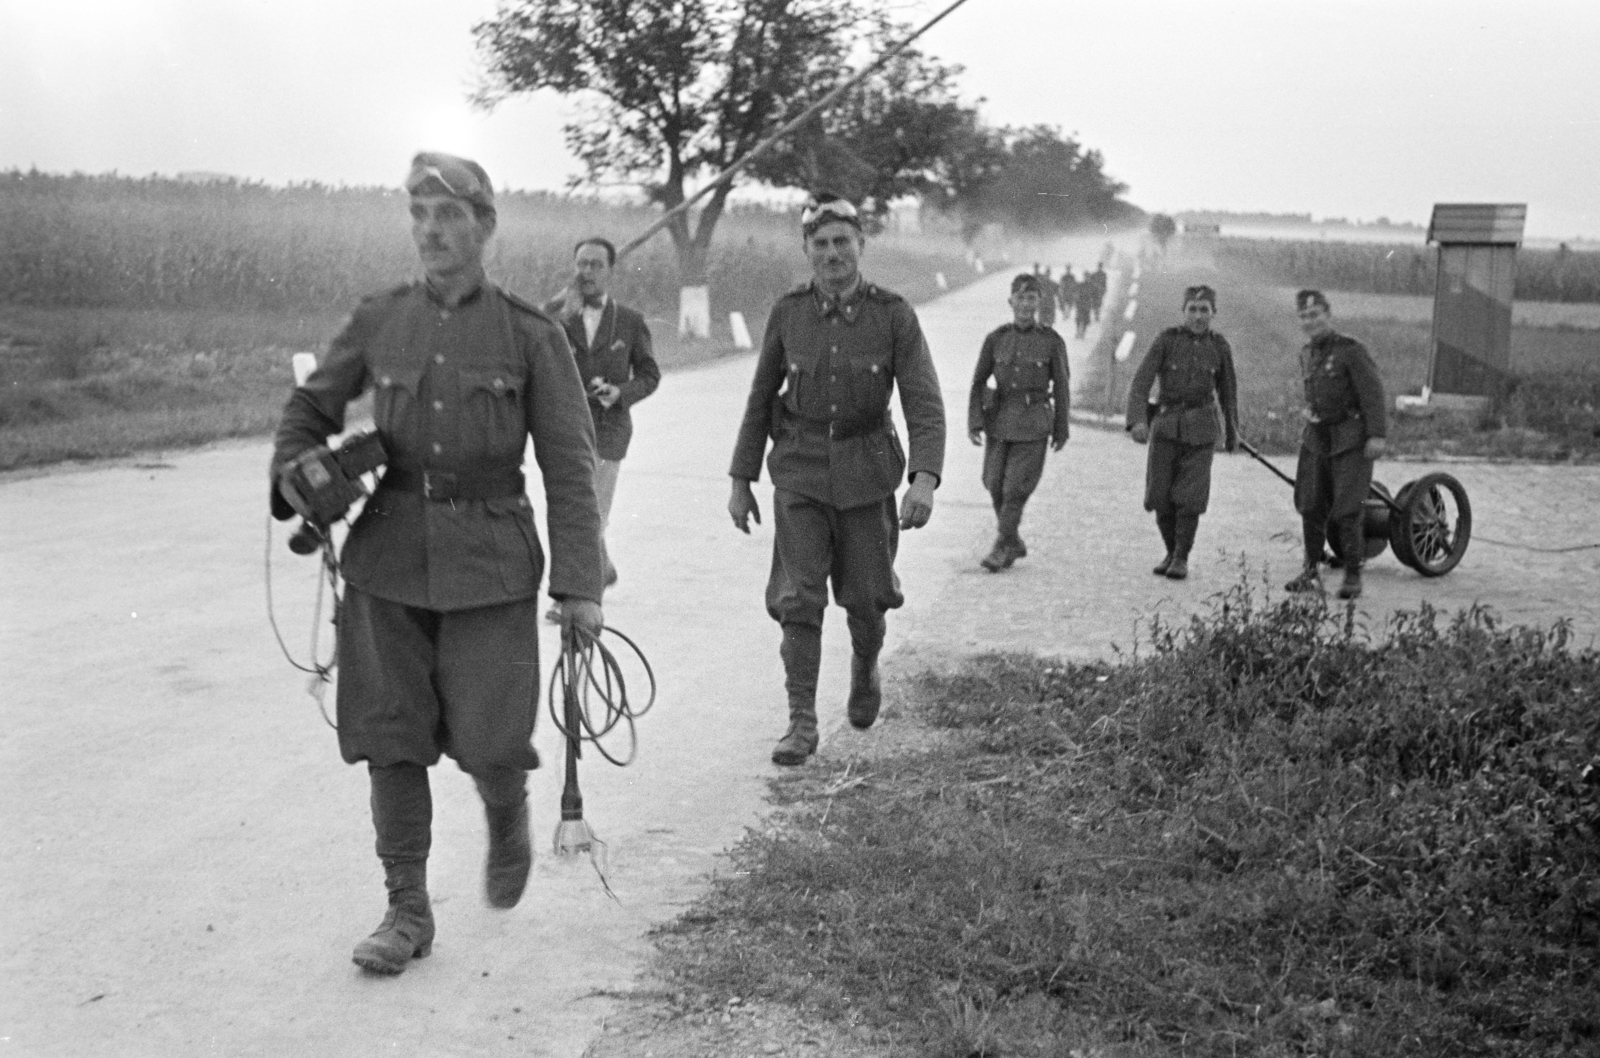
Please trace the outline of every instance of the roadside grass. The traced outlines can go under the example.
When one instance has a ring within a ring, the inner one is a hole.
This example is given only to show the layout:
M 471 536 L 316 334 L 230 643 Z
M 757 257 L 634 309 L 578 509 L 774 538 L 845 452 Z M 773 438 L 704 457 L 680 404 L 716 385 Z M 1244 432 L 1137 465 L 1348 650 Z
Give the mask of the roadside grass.
M 987 1056 L 1531 1055 L 1600 1053 L 1600 713 L 1600 655 L 1569 650 L 1565 628 L 1503 628 L 1488 611 L 1400 613 L 1380 635 L 1323 602 L 1264 600 L 1244 579 L 1186 626 L 1152 622 L 1141 650 L 1112 664 L 1069 664 L 1032 656 L 992 655 L 915 680 L 918 718 L 961 735 L 918 755 L 817 763 L 774 784 L 783 812 L 770 830 L 749 833 L 708 895 L 657 936 L 667 979 L 716 1003 L 734 996 L 789 1005 L 833 1021 L 863 1025 L 904 1053 L 939 1058 Z
M 1425 418 L 1394 415 L 1392 400 L 1398 394 L 1419 393 L 1427 375 L 1429 324 L 1366 319 L 1342 309 L 1342 295 L 1333 292 L 1335 326 L 1368 344 L 1390 397 L 1390 448 L 1395 455 L 1423 457 L 1445 455 L 1566 461 L 1600 458 L 1600 332 L 1569 326 L 1546 328 L 1515 326 L 1512 331 L 1513 356 L 1524 367 L 1502 405 L 1481 418 L 1447 414 Z M 1203 281 L 1218 287 L 1220 303 L 1215 325 L 1233 346 L 1239 380 L 1241 429 L 1245 438 L 1266 453 L 1287 454 L 1298 450 L 1303 402 L 1297 356 L 1305 340 L 1281 287 L 1258 284 L 1233 274 L 1207 269 L 1177 271 L 1149 268 L 1143 272 L 1135 321 L 1107 330 L 1090 363 L 1084 385 L 1091 407 L 1104 405 L 1111 351 L 1125 328 L 1138 334 L 1134 353 L 1111 380 L 1116 399 L 1108 410 L 1121 413 L 1132 376 L 1157 333 L 1179 321 L 1178 303 L 1187 284 Z

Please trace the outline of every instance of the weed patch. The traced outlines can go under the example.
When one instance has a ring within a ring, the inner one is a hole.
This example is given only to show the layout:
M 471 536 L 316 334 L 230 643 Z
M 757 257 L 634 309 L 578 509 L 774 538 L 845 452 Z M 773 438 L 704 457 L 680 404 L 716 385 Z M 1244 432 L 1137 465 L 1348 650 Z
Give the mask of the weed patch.
M 1600 1052 L 1600 1017 L 1593 1013 L 1600 931 L 1600 656 L 1569 651 L 1565 629 L 1504 628 L 1482 608 L 1447 617 L 1428 609 L 1400 615 L 1375 638 L 1349 612 L 1299 600 L 1263 604 L 1242 584 L 1186 626 L 1153 625 L 1142 650 L 1116 664 L 1065 665 L 1025 656 L 985 656 L 952 675 L 922 675 L 915 690 L 926 721 L 966 736 L 923 755 L 812 769 L 778 783 L 785 822 L 741 843 L 734 873 L 661 937 L 668 973 L 709 993 L 758 996 L 872 1024 L 937 1056 L 1060 1054 L 1355 1055 L 1579 1054 Z

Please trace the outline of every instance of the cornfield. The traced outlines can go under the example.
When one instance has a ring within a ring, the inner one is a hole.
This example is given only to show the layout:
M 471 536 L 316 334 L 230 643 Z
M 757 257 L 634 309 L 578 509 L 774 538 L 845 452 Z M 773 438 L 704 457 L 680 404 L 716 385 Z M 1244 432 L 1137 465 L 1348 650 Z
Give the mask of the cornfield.
M 1411 244 L 1374 244 L 1287 240 L 1263 240 L 1226 237 L 1207 241 L 1217 267 L 1276 284 L 1380 294 L 1434 295 L 1436 250 Z M 1600 253 L 1522 248 L 1517 253 L 1515 296 L 1518 300 L 1556 302 L 1600 302 Z
M 163 178 L 140 178 L 0 172 L 0 303 L 45 307 L 152 308 L 305 314 L 347 311 L 360 298 L 416 275 L 403 194 L 395 190 L 299 185 L 281 188 L 247 182 L 195 183 Z M 573 243 L 597 233 L 620 243 L 645 226 L 656 211 L 543 192 L 510 192 L 498 196 L 499 226 L 489 265 L 492 276 L 512 291 L 539 300 L 555 295 L 569 278 Z M 757 325 L 774 299 L 808 274 L 793 217 L 781 211 L 755 208 L 730 211 L 719 226 L 710 264 L 711 299 L 719 314 L 738 309 Z M 625 261 L 618 277 L 616 295 L 649 315 L 676 320 L 679 281 L 672 247 L 664 234 Z M 890 286 L 932 284 L 937 269 L 959 278 L 962 249 L 954 240 L 886 238 L 889 247 L 874 253 L 872 275 Z

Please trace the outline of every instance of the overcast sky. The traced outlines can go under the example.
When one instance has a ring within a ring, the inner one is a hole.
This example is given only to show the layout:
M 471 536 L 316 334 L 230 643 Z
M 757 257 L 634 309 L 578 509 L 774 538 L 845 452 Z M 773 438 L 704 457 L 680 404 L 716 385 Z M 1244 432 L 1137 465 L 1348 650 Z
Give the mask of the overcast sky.
M 1170 0 L 969 0 L 922 41 L 931 54 L 966 66 L 966 93 L 995 124 L 1055 123 L 1105 154 L 1108 172 L 1132 186 L 1128 197 L 1146 209 L 1225 208 L 1425 222 L 1434 201 L 1527 201 L 1530 236 L 1600 236 L 1600 1 L 1588 0 L 1257 0 L 1241 3 Z M 451 149 L 477 157 L 501 186 L 558 188 L 576 168 L 559 138 L 568 103 L 545 95 L 511 101 L 484 115 L 465 103 L 478 71 L 468 30 L 496 9 L 490 0 L 0 0 L 0 167 L 135 174 L 211 171 L 275 182 L 396 183 L 415 148 Z M 905 20 L 921 23 L 950 0 L 896 0 Z

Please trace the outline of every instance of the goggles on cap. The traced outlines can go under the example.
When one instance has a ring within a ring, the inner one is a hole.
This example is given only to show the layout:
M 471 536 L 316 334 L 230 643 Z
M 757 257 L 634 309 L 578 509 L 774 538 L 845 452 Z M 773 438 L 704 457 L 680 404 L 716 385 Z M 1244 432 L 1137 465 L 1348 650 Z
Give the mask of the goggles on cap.
M 493 189 L 481 167 L 468 160 L 437 152 L 421 152 L 413 158 L 404 186 L 407 192 L 412 195 L 442 193 L 471 202 L 474 206 L 493 211 Z
M 803 230 L 809 232 L 829 220 L 838 220 L 851 224 L 859 229 L 861 225 L 859 213 L 856 207 L 846 199 L 836 199 L 823 202 L 811 201 L 802 208 L 801 221 Z

